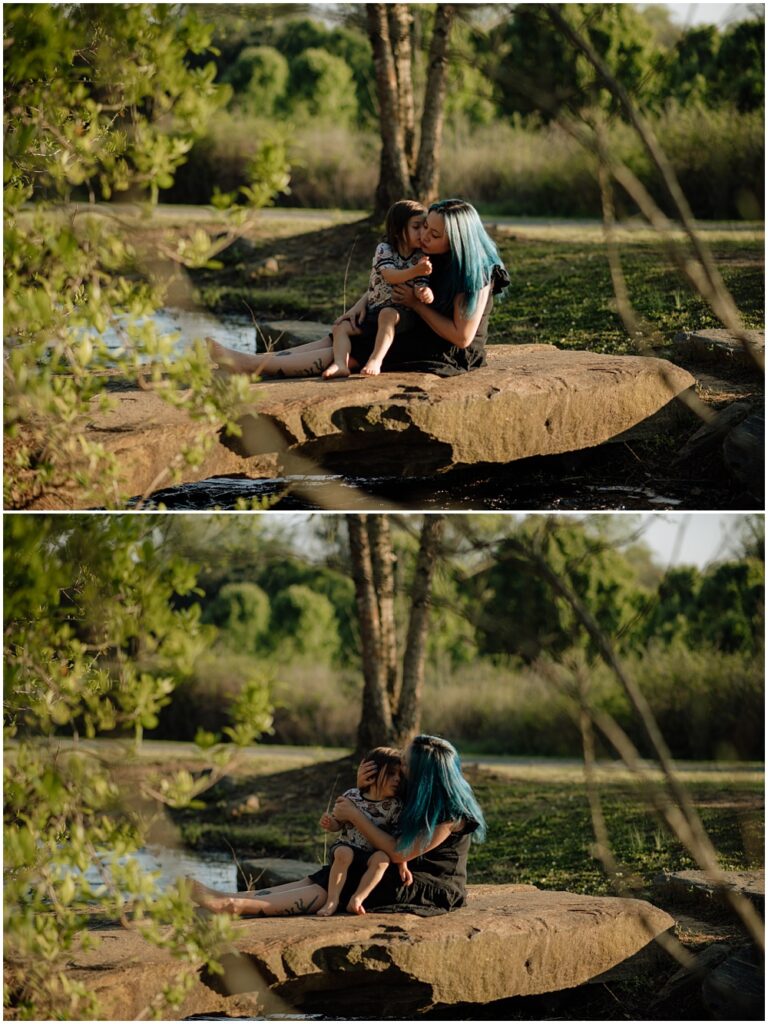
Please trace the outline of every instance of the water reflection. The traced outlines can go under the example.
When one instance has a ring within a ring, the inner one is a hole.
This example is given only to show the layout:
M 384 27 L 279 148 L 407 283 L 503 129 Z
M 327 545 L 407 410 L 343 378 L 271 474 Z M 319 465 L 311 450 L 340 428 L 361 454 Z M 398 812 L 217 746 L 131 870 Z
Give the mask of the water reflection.
M 162 891 L 182 876 L 188 875 L 208 886 L 228 891 L 234 891 L 236 887 L 236 870 L 232 856 L 228 854 L 215 852 L 197 853 L 193 851 L 157 846 L 148 846 L 131 856 L 145 872 L 161 872 L 157 885 Z M 94 886 L 98 886 L 102 880 L 97 868 L 92 866 L 86 873 L 86 880 Z
M 173 308 L 160 308 L 150 319 L 160 334 L 178 334 L 176 349 L 180 352 L 194 339 L 209 336 L 221 343 L 236 350 L 251 353 L 255 351 L 256 330 L 250 315 L 226 314 L 217 315 L 208 311 L 189 310 Z M 124 341 L 116 330 L 109 328 L 104 333 L 103 338 L 108 349 L 112 351 L 122 347 Z M 145 322 L 139 319 L 138 324 Z

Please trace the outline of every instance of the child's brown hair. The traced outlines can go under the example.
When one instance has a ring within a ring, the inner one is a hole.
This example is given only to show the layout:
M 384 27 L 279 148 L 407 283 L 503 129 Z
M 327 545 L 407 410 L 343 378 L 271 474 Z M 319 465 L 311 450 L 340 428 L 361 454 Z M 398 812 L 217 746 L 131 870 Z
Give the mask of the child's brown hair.
M 401 773 L 403 765 L 402 752 L 396 748 L 382 747 L 373 748 L 365 756 L 362 761 L 370 761 L 374 763 L 378 770 L 374 779 L 360 791 L 364 794 L 372 787 L 380 785 L 396 772 Z
M 414 200 L 405 199 L 395 202 L 387 213 L 385 221 L 385 239 L 392 248 L 398 250 L 405 239 L 405 232 L 408 222 L 412 217 L 419 216 L 426 217 L 427 211 L 422 204 Z

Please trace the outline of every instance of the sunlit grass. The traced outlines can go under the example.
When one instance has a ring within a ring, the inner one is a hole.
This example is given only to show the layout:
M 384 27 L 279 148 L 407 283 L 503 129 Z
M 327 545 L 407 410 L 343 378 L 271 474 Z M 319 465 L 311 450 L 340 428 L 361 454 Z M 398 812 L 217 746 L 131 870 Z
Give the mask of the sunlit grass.
M 478 769 L 468 756 L 464 765 L 488 821 L 488 841 L 471 847 L 469 871 L 470 883 L 527 884 L 594 894 L 611 891 L 600 863 L 594 856 L 592 826 L 582 767 L 577 761 L 515 760 Z M 299 767 L 302 751 L 295 749 L 297 771 L 267 747 L 249 753 L 248 772 L 223 793 L 211 792 L 205 811 L 183 813 L 178 822 L 185 841 L 198 849 L 227 849 L 230 843 L 240 857 L 249 855 L 294 857 L 315 862 L 323 857 L 323 836 L 317 824 L 331 797 L 352 784 L 353 764 L 350 760 L 315 767 Z M 726 869 L 756 868 L 763 864 L 763 806 L 764 774 L 762 764 L 681 762 L 678 770 L 720 854 L 721 866 Z M 627 877 L 638 876 L 643 892 L 660 872 L 691 869 L 697 865 L 651 810 L 628 772 L 615 764 L 602 763 L 598 775 L 604 812 L 614 851 Z M 259 812 L 233 819 L 231 808 L 250 794 L 259 796 Z M 166 758 L 172 748 L 164 743 Z

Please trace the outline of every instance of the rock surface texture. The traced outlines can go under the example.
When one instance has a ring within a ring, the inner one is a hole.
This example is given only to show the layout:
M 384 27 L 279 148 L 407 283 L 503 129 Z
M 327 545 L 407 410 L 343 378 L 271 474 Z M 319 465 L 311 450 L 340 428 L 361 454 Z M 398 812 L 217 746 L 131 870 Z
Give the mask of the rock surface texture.
M 710 329 L 693 332 L 681 332 L 676 335 L 674 341 L 676 349 L 679 354 L 702 362 L 711 363 L 724 367 L 743 367 L 753 370 L 757 373 L 763 373 L 765 360 L 765 333 L 749 330 L 747 339 L 741 340 L 725 329 Z
M 675 924 L 668 914 L 643 901 L 538 890 L 532 886 L 470 886 L 467 908 L 427 920 L 406 914 L 337 915 L 330 920 L 310 916 L 238 921 L 235 943 L 240 955 L 223 957 L 224 976 L 200 977 L 177 1014 L 285 1012 L 287 1006 L 303 1012 L 329 1012 L 339 1015 L 406 1018 L 436 1006 L 483 1004 L 508 997 L 538 994 L 576 987 L 597 978 L 643 951 L 656 949 L 652 939 Z M 105 1019 L 133 1018 L 179 967 L 132 931 L 101 931 L 104 941 L 99 948 L 73 957 L 72 979 L 93 989 L 101 999 Z
M 171 408 L 152 392 L 126 391 L 115 393 L 116 409 L 104 414 L 95 405 L 87 437 L 114 453 L 121 471 L 120 491 L 137 496 L 171 485 L 168 467 L 182 466 L 179 483 L 226 475 L 259 478 L 338 472 L 354 476 L 429 476 L 455 468 L 479 465 L 504 465 L 523 458 L 581 450 L 610 441 L 652 436 L 667 430 L 680 417 L 690 416 L 682 399 L 695 382 L 689 373 L 662 359 L 565 351 L 542 345 L 490 347 L 487 367 L 446 380 L 431 374 L 383 374 L 375 378 L 275 380 L 254 384 L 254 410 L 241 418 L 242 438 L 220 438 L 200 466 L 185 466 L 180 454 L 196 430 L 183 411 Z M 87 498 L 74 489 L 47 494 L 36 503 L 37 508 L 87 508 Z

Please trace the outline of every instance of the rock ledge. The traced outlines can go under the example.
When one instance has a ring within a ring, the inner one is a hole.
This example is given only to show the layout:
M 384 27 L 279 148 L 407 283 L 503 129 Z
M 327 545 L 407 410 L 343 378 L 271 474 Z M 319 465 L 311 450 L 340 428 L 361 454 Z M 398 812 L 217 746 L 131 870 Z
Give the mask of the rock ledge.
M 671 916 L 644 901 L 539 890 L 532 886 L 470 886 L 467 908 L 427 920 L 406 914 L 337 915 L 333 918 L 300 917 L 238 921 L 236 929 L 237 956 L 224 957 L 224 976 L 200 977 L 178 1014 L 180 1018 L 191 1013 L 286 1012 L 286 1005 L 302 1012 L 331 1012 L 337 1016 L 408 1017 L 439 1005 L 482 1004 L 505 998 L 569 989 L 600 978 L 621 964 L 636 963 L 638 953 L 654 951 L 653 938 L 674 926 Z M 100 948 L 73 957 L 72 980 L 84 983 L 101 998 L 105 1019 L 131 1019 L 179 968 L 165 954 L 143 941 L 135 931 L 104 931 Z

